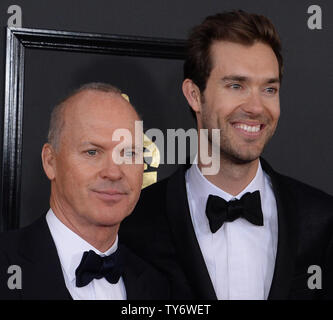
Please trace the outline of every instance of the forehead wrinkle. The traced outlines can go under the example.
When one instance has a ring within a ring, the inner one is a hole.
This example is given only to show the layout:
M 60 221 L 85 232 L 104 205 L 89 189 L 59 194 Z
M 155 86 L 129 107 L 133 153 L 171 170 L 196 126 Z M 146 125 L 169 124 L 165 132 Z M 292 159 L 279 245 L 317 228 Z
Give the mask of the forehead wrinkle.
M 137 113 L 130 103 L 120 96 L 112 93 L 97 92 L 93 91 L 87 92 L 81 92 L 65 101 L 63 113 L 64 126 L 64 130 L 66 133 L 66 139 L 72 140 L 78 137 L 82 139 L 86 133 L 86 140 L 93 140 L 89 137 L 94 137 L 105 140 L 104 137 L 107 135 L 100 130 L 110 130 L 110 141 L 112 141 L 112 131 L 118 128 L 123 128 L 129 130 L 133 136 L 135 126 L 134 125 L 134 121 L 140 119 Z

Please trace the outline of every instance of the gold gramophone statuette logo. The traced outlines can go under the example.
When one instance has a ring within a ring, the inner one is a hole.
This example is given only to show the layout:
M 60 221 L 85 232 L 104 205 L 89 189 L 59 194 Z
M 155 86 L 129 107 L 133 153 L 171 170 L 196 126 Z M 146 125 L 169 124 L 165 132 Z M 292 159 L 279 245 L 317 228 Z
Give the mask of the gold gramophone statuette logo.
M 143 182 L 142 189 L 156 182 L 157 182 L 157 170 L 153 170 L 158 168 L 160 164 L 160 152 L 158 148 L 154 142 L 147 136 L 144 133 L 144 159 L 146 163 L 144 165 L 144 169 Z
M 142 189 L 156 182 L 157 182 L 157 171 L 153 169 L 155 168 L 156 170 L 159 166 L 160 162 L 160 154 L 159 150 L 156 145 L 149 137 L 144 134 L 144 161 L 146 162 L 147 157 L 149 159 L 149 163 L 145 163 L 144 166 L 143 182 Z M 125 93 L 121 93 L 122 97 L 129 102 L 130 102 L 129 96 Z

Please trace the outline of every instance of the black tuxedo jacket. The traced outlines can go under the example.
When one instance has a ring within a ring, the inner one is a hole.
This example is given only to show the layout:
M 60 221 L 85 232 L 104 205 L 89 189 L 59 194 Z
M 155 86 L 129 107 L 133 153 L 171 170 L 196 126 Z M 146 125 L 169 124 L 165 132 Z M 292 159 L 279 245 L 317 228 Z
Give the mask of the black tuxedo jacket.
M 45 300 L 62 299 L 72 299 L 66 287 L 60 262 L 55 245 L 44 215 L 31 225 L 23 229 L 2 233 L 0 236 L 0 299 L 41 299 Z M 124 262 L 124 270 L 123 279 L 125 286 L 128 300 L 138 299 L 142 300 L 165 299 L 169 299 L 169 284 L 166 278 L 160 273 L 129 250 L 124 245 L 120 244 L 120 248 Z M 21 267 L 22 273 L 22 289 L 18 289 L 10 290 L 7 284 L 8 278 L 12 275 L 7 272 L 10 265 L 17 265 Z
M 277 173 L 261 158 L 262 169 L 270 176 L 277 203 L 278 217 L 278 245 L 274 273 L 268 299 L 315 299 L 326 298 L 333 299 L 333 197 L 321 191 L 290 178 Z M 141 197 L 134 212 L 122 224 L 120 230 L 120 239 L 134 251 L 168 274 L 172 282 L 172 298 L 181 299 L 213 299 L 217 298 L 194 231 L 190 215 L 184 176 L 187 167 L 183 166 L 172 176 L 153 185 L 143 190 Z M 314 273 L 308 273 L 308 268 L 312 265 L 318 265 L 322 272 L 322 289 L 308 289 L 308 280 Z

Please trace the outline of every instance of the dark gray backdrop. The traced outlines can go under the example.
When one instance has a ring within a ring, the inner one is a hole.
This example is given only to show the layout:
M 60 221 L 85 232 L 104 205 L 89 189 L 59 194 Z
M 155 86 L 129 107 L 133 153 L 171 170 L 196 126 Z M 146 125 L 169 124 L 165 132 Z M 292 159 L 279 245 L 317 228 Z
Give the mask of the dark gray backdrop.
M 285 74 L 281 95 L 281 117 L 278 131 L 264 154 L 268 161 L 279 171 L 333 194 L 332 171 L 333 155 L 331 125 L 333 118 L 332 91 L 333 77 L 333 1 L 246 1 L 204 1 L 148 0 L 134 1 L 124 0 L 120 1 L 100 0 L 91 1 L 47 0 L 36 0 L 14 1 L 2 0 L 0 4 L 0 49 L 0 99 L 4 102 L 5 48 L 5 28 L 8 19 L 7 8 L 13 4 L 21 5 L 23 16 L 23 27 L 32 28 L 143 36 L 185 39 L 190 28 L 194 25 L 200 23 L 205 16 L 221 11 L 240 8 L 247 11 L 266 14 L 277 27 L 283 42 L 285 62 Z M 26 58 L 23 131 L 22 209 L 25 213 L 21 220 L 21 225 L 25 225 L 48 207 L 48 182 L 41 171 L 39 151 L 46 135 L 47 123 L 40 120 L 47 118 L 52 106 L 68 89 L 88 81 L 107 81 L 119 85 L 124 91 L 128 91 L 133 101 L 144 116 L 146 127 L 175 128 L 190 128 L 194 124 L 181 93 L 182 62 L 178 61 L 166 62 L 158 59 L 113 57 L 48 51 L 41 51 L 29 49 Z M 323 30 L 309 30 L 307 26 L 307 8 L 313 4 L 321 5 L 323 13 Z M 172 173 L 174 166 L 161 171 L 160 178 Z M 0 120 L 0 127 L 2 135 L 3 120 Z

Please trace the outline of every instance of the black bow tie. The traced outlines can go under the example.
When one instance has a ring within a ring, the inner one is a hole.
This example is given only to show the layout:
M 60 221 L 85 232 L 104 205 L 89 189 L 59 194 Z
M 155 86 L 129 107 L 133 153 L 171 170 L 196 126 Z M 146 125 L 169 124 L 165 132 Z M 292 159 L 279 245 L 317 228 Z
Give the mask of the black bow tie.
M 110 283 L 114 284 L 118 282 L 120 277 L 122 274 L 122 263 L 118 248 L 114 253 L 108 256 L 101 257 L 92 250 L 84 252 L 82 259 L 80 263 L 75 272 L 76 276 L 76 287 L 83 287 L 89 284 L 94 278 L 99 279 L 104 278 Z
M 209 221 L 210 228 L 212 233 L 214 233 L 222 226 L 225 221 L 231 222 L 240 217 L 242 217 L 246 219 L 254 225 L 263 226 L 263 216 L 261 208 L 260 192 L 256 191 L 252 193 L 246 193 L 238 200 L 232 200 L 228 202 L 221 198 L 217 196 L 213 195 L 209 195 L 206 206 L 206 214 Z

